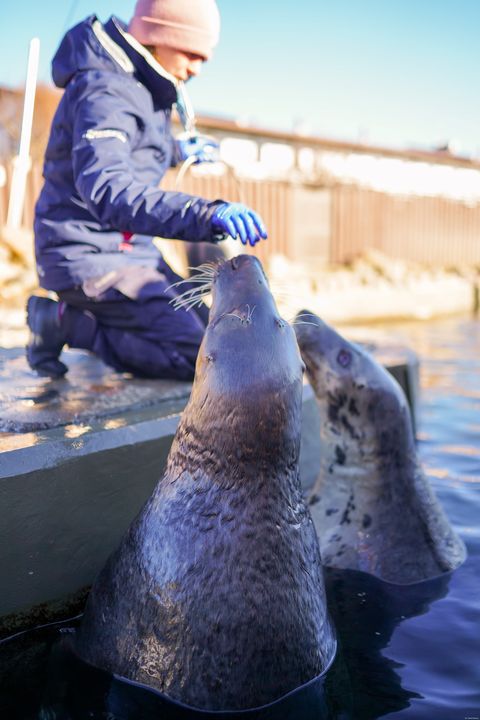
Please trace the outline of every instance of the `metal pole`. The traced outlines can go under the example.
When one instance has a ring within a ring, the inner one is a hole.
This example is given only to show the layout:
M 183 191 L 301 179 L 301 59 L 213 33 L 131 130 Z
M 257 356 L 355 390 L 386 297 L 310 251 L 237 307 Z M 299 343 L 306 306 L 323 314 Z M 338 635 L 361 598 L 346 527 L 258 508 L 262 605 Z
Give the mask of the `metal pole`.
M 39 62 L 40 40 L 34 37 L 30 42 L 29 51 L 21 133 L 18 155 L 13 160 L 13 171 L 9 201 L 7 220 L 7 228 L 13 230 L 18 229 L 21 223 L 25 197 L 25 192 L 27 176 L 31 166 L 30 149 L 34 105 Z

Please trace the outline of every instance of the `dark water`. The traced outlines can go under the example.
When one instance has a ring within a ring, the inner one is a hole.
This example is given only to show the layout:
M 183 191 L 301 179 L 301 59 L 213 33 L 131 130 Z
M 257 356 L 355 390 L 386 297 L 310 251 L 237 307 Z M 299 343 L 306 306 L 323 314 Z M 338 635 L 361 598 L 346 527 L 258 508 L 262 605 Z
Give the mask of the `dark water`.
M 331 612 L 337 628 L 340 648 L 337 659 L 325 678 L 295 693 L 278 705 L 253 713 L 230 715 L 261 720 L 368 720 L 383 717 L 397 720 L 480 720 L 480 320 L 457 319 L 389 326 L 388 333 L 409 344 L 421 358 L 421 393 L 418 448 L 424 467 L 453 524 L 467 545 L 468 561 L 451 575 L 411 587 L 394 587 L 361 573 L 329 571 L 326 578 Z M 194 712 L 171 704 L 157 694 L 124 682 L 79 663 L 67 650 L 72 633 L 55 627 L 35 631 L 0 645 L 0 719 L 53 720 L 183 720 L 187 718 L 221 718 L 229 715 Z
M 466 544 L 468 552 L 467 562 L 452 575 L 446 594 L 431 605 L 427 614 L 404 620 L 396 629 L 383 654 L 398 665 L 396 672 L 404 689 L 418 694 L 419 698 L 413 698 L 408 709 L 387 715 L 391 720 L 463 720 L 468 717 L 480 718 L 480 320 L 453 318 L 426 323 L 415 323 L 390 327 L 388 333 L 396 333 L 419 354 L 421 362 L 421 388 L 418 449 L 426 472 L 453 525 Z

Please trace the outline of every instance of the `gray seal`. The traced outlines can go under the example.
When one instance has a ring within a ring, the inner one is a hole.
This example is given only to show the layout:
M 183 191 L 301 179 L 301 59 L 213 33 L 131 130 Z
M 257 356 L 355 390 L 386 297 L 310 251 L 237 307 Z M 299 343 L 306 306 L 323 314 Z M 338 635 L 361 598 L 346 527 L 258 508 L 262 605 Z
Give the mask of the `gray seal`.
M 336 642 L 327 611 L 319 546 L 315 528 L 301 494 L 299 462 L 303 366 L 293 329 L 280 318 L 259 260 L 243 254 L 210 271 L 213 300 L 208 326 L 199 352 L 191 398 L 181 418 L 162 479 L 94 584 L 76 643 L 76 650 L 82 659 L 100 668 L 153 687 L 169 697 L 194 708 L 209 710 L 236 710 L 256 707 L 272 702 L 323 673 L 334 659 Z
M 323 563 L 327 566 L 365 571 L 391 583 L 408 584 L 439 576 L 458 567 L 466 557 L 465 547 L 452 528 L 420 466 L 416 451 L 409 409 L 403 390 L 392 377 L 368 352 L 349 342 L 314 314 L 302 312 L 295 327 L 302 356 L 319 405 L 321 426 L 320 435 L 321 469 L 310 500 L 310 508 L 319 536 Z

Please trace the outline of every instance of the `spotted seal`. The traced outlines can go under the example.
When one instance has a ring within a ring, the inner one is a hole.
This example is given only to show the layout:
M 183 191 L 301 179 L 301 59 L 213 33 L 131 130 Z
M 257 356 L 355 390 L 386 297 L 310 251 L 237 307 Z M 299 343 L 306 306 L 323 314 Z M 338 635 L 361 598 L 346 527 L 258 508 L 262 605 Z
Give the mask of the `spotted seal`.
M 309 504 L 319 537 L 323 563 L 328 566 L 365 571 L 391 583 L 408 584 L 438 576 L 459 566 L 465 559 L 465 547 L 452 529 L 421 468 L 417 457 L 408 405 L 402 389 L 386 370 L 366 351 L 348 341 L 315 315 L 304 311 L 295 327 L 301 353 L 319 405 L 321 424 L 320 439 L 321 469 Z
M 197 709 L 234 710 L 256 707 L 271 702 L 323 673 L 335 655 L 336 641 L 327 613 L 319 546 L 313 522 L 303 499 L 299 479 L 299 457 L 303 366 L 293 329 L 280 318 L 259 260 L 243 254 L 219 265 L 211 274 L 213 301 L 208 325 L 199 353 L 190 401 L 184 411 L 169 454 L 165 473 L 93 586 L 75 647 L 81 658 L 98 667 L 151 686 L 171 698 Z

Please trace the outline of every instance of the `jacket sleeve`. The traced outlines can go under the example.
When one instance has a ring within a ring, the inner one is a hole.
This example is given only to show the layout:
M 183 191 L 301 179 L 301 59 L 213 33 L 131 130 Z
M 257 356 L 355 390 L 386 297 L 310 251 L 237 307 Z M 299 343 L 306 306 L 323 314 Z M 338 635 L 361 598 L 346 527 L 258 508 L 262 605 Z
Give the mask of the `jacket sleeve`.
M 210 226 L 210 219 L 221 200 L 210 201 L 183 193 L 161 190 L 155 185 L 145 185 L 135 177 L 131 160 L 132 142 L 139 131 L 139 120 L 135 112 L 135 103 L 128 84 L 111 77 L 97 81 L 77 90 L 77 100 L 73 105 L 73 135 L 72 158 L 75 187 L 90 211 L 101 223 L 119 231 L 191 241 L 216 241 Z

